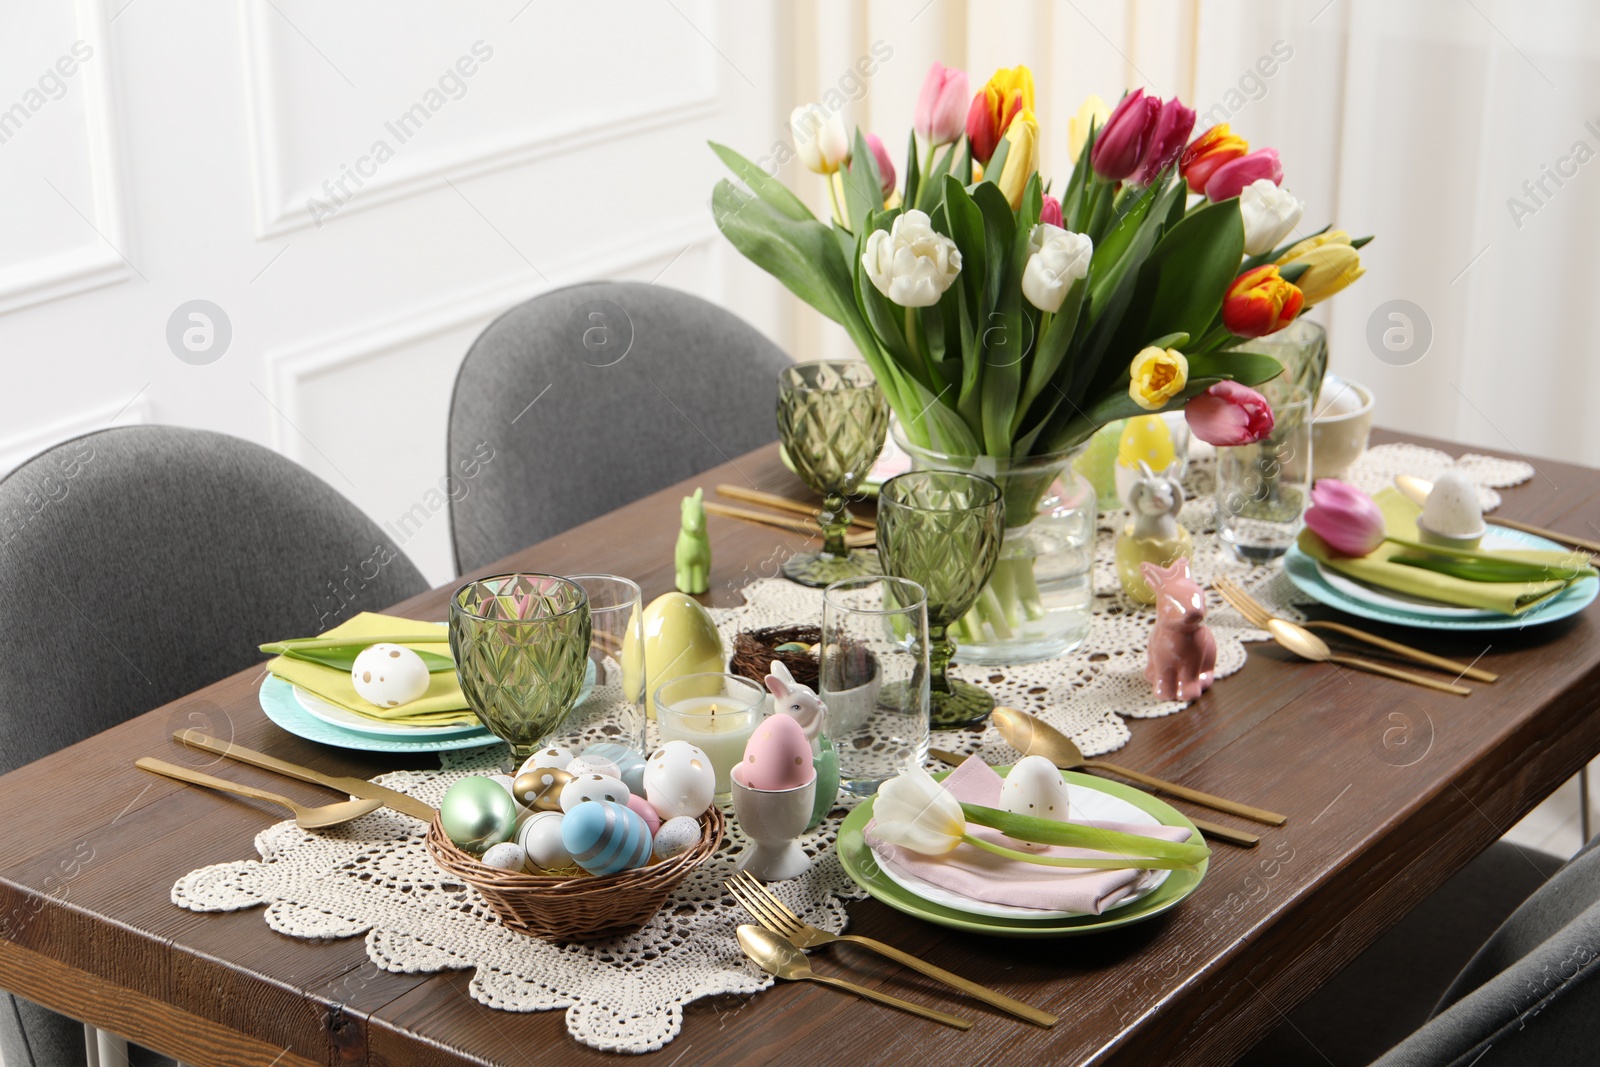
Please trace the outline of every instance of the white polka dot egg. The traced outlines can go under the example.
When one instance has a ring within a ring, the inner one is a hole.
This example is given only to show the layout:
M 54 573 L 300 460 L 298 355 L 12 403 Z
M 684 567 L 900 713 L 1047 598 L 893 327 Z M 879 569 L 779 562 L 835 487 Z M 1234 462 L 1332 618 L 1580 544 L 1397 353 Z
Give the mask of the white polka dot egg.
M 426 664 L 413 650 L 396 644 L 378 643 L 364 649 L 357 655 L 351 670 L 352 681 L 359 696 L 368 703 L 385 708 L 398 707 L 420 698 L 428 690 L 430 677 Z
M 681 816 L 697 819 L 711 804 L 715 793 L 716 773 L 711 760 L 699 747 L 682 740 L 672 740 L 665 743 L 649 757 L 644 771 L 643 781 L 647 798 L 664 821 Z
M 541 750 L 528 757 L 518 770 L 518 776 L 532 771 L 550 769 L 565 770 L 576 756 L 567 748 L 557 746 Z
M 1046 757 L 1035 755 L 1022 758 L 1013 767 L 1002 783 L 999 808 L 1011 813 L 1063 821 L 1068 818 L 1070 811 L 1068 788 L 1058 769 Z
M 587 774 L 580 777 L 575 777 L 562 788 L 560 800 L 562 812 L 570 812 L 579 804 L 596 801 L 608 801 L 626 806 L 630 793 L 627 787 L 620 779 L 602 774 Z
M 701 835 L 701 828 L 696 819 L 684 815 L 670 819 L 663 823 L 654 835 L 653 851 L 656 858 L 664 860 L 679 855 L 693 847 Z
M 510 841 L 497 844 L 489 848 L 481 858 L 481 862 L 490 867 L 513 871 L 521 871 L 526 860 L 525 850 L 519 845 Z

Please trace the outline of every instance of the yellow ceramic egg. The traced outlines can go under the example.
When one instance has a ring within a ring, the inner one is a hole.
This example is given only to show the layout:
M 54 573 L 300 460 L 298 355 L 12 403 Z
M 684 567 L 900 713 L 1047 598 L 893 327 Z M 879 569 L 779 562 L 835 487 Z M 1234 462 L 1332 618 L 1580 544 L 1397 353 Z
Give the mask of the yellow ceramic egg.
M 1126 501 L 1133 482 L 1139 477 L 1138 464 L 1141 460 L 1148 464 L 1152 471 L 1163 471 L 1172 465 L 1177 457 L 1171 431 L 1160 414 L 1151 414 L 1128 419 L 1119 439 L 1114 469 L 1117 494 L 1120 500 Z
M 680 592 L 669 592 L 653 600 L 644 610 L 642 622 L 643 636 L 642 663 L 646 680 L 646 705 L 649 716 L 655 718 L 653 692 L 657 687 L 677 677 L 697 673 L 720 673 L 726 668 L 721 638 L 708 611 L 694 599 Z M 636 670 L 639 659 L 630 639 L 624 643 L 622 659 L 625 672 L 632 666 Z M 706 697 L 720 692 L 721 680 L 711 679 Z M 632 692 L 637 690 L 624 679 L 624 683 Z

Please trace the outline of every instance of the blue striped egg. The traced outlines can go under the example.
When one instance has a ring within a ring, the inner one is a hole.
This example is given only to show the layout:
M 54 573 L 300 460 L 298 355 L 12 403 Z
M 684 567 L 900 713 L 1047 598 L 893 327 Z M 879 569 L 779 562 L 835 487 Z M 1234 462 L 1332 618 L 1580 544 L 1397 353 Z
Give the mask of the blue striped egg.
M 653 847 L 652 837 L 644 820 L 624 804 L 601 800 L 579 803 L 563 816 L 561 829 L 563 844 L 579 866 L 595 876 L 605 876 L 642 866 L 648 862 Z
M 609 742 L 592 745 L 584 750 L 583 756 L 598 756 L 613 762 L 621 773 L 617 776 L 626 784 L 633 795 L 644 797 L 643 779 L 645 760 L 641 754 L 623 745 Z

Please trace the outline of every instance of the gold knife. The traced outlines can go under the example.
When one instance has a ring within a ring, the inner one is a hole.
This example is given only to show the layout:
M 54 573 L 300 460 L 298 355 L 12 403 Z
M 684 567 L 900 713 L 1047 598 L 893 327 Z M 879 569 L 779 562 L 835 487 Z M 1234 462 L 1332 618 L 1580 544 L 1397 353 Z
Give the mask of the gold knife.
M 300 780 L 317 784 L 361 798 L 380 800 L 385 806 L 426 823 L 431 823 L 437 813 L 431 806 L 411 796 L 361 778 L 332 776 L 210 736 L 196 729 L 174 731 L 173 738 L 178 742 L 238 761 Z
M 1260 836 L 1198 818 L 1190 817 L 1190 821 L 1203 835 L 1245 848 L 1254 848 L 1259 845 Z M 958 766 L 969 757 L 932 747 L 929 751 L 930 756 L 950 766 Z

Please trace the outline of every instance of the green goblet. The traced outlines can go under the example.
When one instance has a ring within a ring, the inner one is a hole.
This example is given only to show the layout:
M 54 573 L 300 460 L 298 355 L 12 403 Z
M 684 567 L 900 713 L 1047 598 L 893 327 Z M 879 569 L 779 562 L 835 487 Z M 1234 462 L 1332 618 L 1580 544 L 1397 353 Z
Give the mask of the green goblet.
M 453 594 L 449 608 L 449 636 L 460 684 L 469 705 L 485 727 L 511 747 L 513 771 L 538 750 L 569 714 L 584 683 L 591 640 L 591 615 L 587 594 L 580 585 L 555 575 L 516 572 L 468 582 Z
M 822 587 L 841 579 L 880 573 L 876 552 L 850 550 L 845 543 L 845 532 L 851 521 L 845 497 L 858 493 L 883 446 L 889 419 L 888 404 L 865 362 L 824 360 L 797 364 L 780 372 L 777 420 L 783 446 L 798 475 L 814 490 L 825 495 L 818 519 L 825 541 L 820 551 L 792 555 L 781 568 L 786 578 L 807 586 Z
M 996 482 L 978 475 L 943 471 L 914 471 L 885 481 L 879 496 L 877 543 L 885 573 L 920 584 L 926 591 L 928 621 L 930 682 L 929 717 L 934 729 L 950 729 L 984 722 L 995 705 L 994 697 L 976 685 L 948 677 L 947 668 L 956 648 L 947 630 L 967 613 L 990 578 L 1000 554 L 1005 529 L 1002 493 Z

